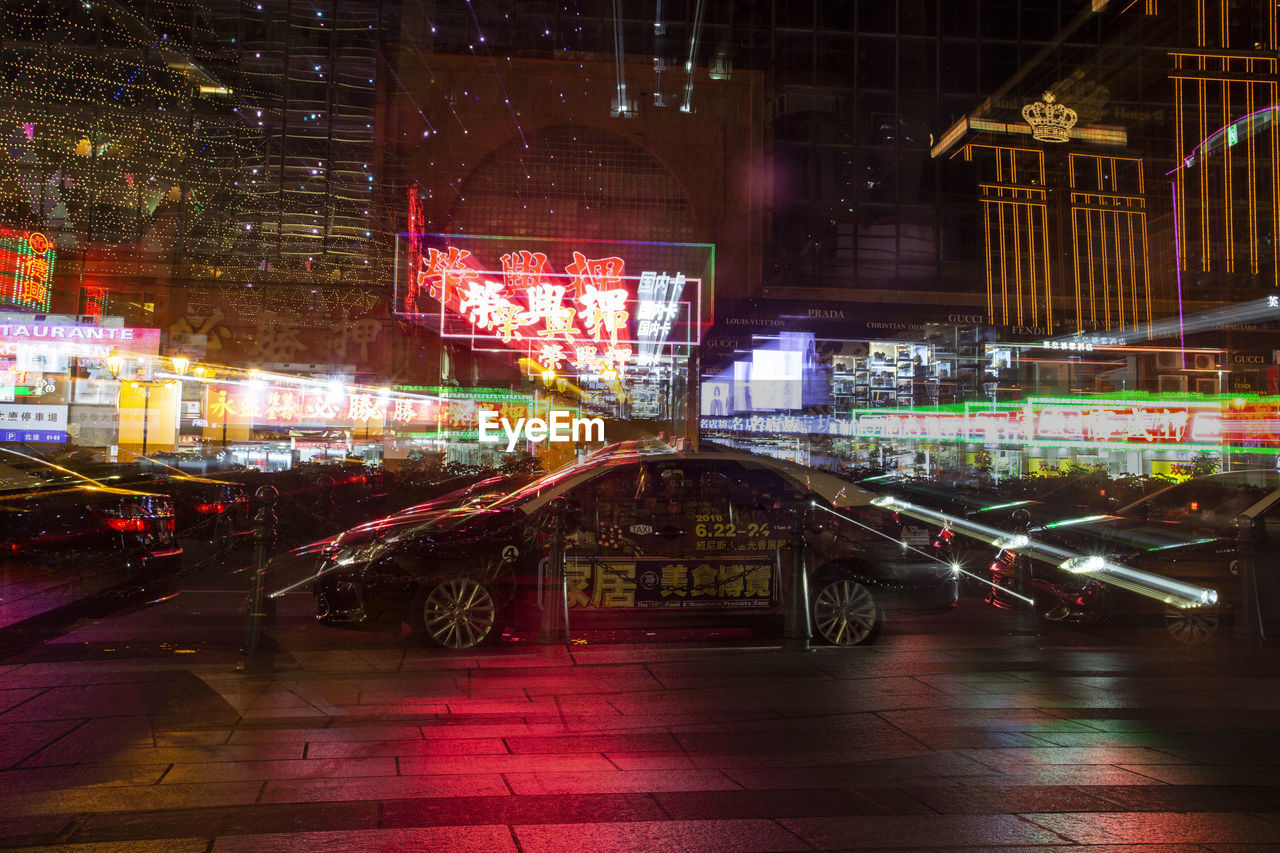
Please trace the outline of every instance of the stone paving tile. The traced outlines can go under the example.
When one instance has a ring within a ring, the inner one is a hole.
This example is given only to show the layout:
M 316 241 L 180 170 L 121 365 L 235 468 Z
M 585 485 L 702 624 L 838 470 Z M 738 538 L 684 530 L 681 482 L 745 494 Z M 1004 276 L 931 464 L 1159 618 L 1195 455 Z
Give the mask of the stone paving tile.
M 1206 844 L 1261 844 L 1274 845 L 1280 837 L 1280 824 L 1252 815 L 1233 813 L 1197 813 L 1142 812 L 1138 813 L 1111 813 L 1057 814 L 1027 813 L 1022 817 L 1076 844 L 1140 844 L 1149 839 L 1175 838 L 1185 843 Z
M 0 791 L 52 791 L 62 789 L 113 786 L 138 786 L 156 784 L 169 768 L 168 764 L 148 765 L 85 765 L 31 768 L 0 772 Z
M 178 783 L 307 778 L 343 778 L 396 775 L 396 761 L 392 758 L 355 758 L 332 760 L 232 761 L 189 764 L 174 764 L 163 780 L 165 785 Z
M 1094 722 L 1067 719 L 1039 709 L 1019 708 L 1001 710 L 985 709 L 964 709 L 948 708 L 943 718 L 950 729 L 960 730 L 969 729 L 1015 731 L 1034 733 L 1049 731 L 1058 732 L 1088 732 L 1099 730 Z M 940 721 L 938 709 L 882 710 L 877 716 L 896 726 L 911 730 L 921 727 L 936 728 Z
M 673 820 L 697 820 L 712 816 L 731 819 L 832 816 L 860 814 L 884 814 L 878 806 L 850 791 L 835 789 L 775 789 L 771 790 L 683 791 L 676 793 L 660 792 L 652 795 Z
M 0 797 L 0 813 L 17 814 L 70 814 L 82 812 L 161 810 L 202 806 L 234 805 L 247 806 L 255 802 L 262 788 L 262 783 L 238 781 L 200 784 L 132 786 L 81 788 L 43 793 L 8 794 Z
M 1201 844 L 1078 844 L 1064 845 L 1058 844 L 1051 847 L 989 847 L 966 848 L 965 853 L 1008 853 L 1206 853 L 1211 849 L 1215 850 L 1220 848 L 1211 848 Z M 1262 853 L 1265 848 L 1259 847 L 1248 847 L 1255 853 Z
M 1218 765 L 1180 764 L 1176 765 L 1125 765 L 1123 769 L 1144 775 L 1148 779 L 1175 785 L 1271 785 L 1277 781 L 1276 766 L 1242 765 L 1222 764 Z
M 447 739 L 379 741 L 325 741 L 308 743 L 305 756 L 310 759 L 327 758 L 352 758 L 382 756 L 408 756 L 481 755 L 504 754 L 509 751 L 503 741 L 495 738 L 477 739 Z
M 27 766 L 70 764 L 103 760 L 126 749 L 151 746 L 154 742 L 150 718 L 140 716 L 97 719 L 87 720 L 27 759 L 23 764 Z M 169 763 L 157 760 L 138 763 Z
M 935 729 L 927 730 L 913 729 L 910 734 L 914 739 L 931 749 L 940 751 L 959 750 L 975 750 L 1028 747 L 1041 747 L 1052 745 L 1052 741 L 1041 735 L 1033 735 L 1022 732 L 980 729 L 949 730 Z M 1125 746 L 1132 745 L 1129 741 L 1111 745 Z M 1109 744 L 1099 743 L 1104 746 Z
M 810 849 L 808 845 L 773 822 L 762 820 L 713 820 L 574 824 L 518 826 L 512 828 L 523 853 L 633 853 L 637 851 L 666 849 L 704 853 L 775 853 Z
M 311 802 L 334 802 L 429 797 L 509 796 L 511 791 L 498 774 L 477 774 L 473 775 L 428 776 L 391 776 L 356 779 L 318 779 L 274 780 L 267 782 L 260 801 L 266 803 Z
M 19 688 L 15 689 L 0 689 L 0 712 L 5 712 L 42 693 L 45 688 Z M 1 684 L 4 678 L 0 677 Z
M 260 804 L 249 807 L 213 807 L 173 809 L 162 812 L 124 812 L 89 814 L 78 817 L 71 841 L 123 841 L 183 834 L 210 837 L 224 834 L 237 835 L 334 830 L 372 829 L 379 825 L 379 803 L 372 801 L 342 803 L 310 803 Z
M 381 805 L 381 824 L 388 827 L 403 826 L 504 824 L 513 825 L 548 823 L 585 823 L 652 820 L 664 820 L 669 816 L 650 794 L 593 794 L 497 797 L 471 797 L 383 801 Z
M 160 731 L 153 731 L 153 744 L 158 747 L 175 746 L 191 746 L 196 745 L 203 746 L 222 745 L 228 743 L 233 730 L 225 729 L 213 729 L 211 730 Z
M 167 680 L 173 677 L 172 671 L 166 664 L 131 661 L 127 664 L 117 664 L 113 662 L 92 661 L 88 662 L 24 664 L 0 675 L 0 685 L 7 689 L 18 688 L 49 688 L 67 686 L 134 684 Z
M 1216 811 L 1257 812 L 1272 809 L 1280 800 L 1280 779 L 1273 779 L 1267 784 L 1255 786 L 1233 785 L 1179 785 L 1155 784 L 1147 786 L 1109 786 L 1081 787 L 1082 791 L 1112 803 L 1115 811 Z
M 1212 745 L 1202 743 L 1195 746 L 1177 746 L 1167 747 L 1164 751 L 1186 763 L 1252 765 L 1280 766 L 1280 751 L 1272 735 L 1270 743 L 1264 744 L 1247 740 L 1227 741 Z
M 1092 788 L 1080 789 L 1067 786 L 1002 786 L 994 784 L 982 786 L 923 786 L 906 788 L 902 791 L 940 814 L 989 814 L 1016 813 L 1029 811 L 1053 812 L 1115 811 L 1115 801 L 1088 793 Z
M 1156 779 L 1142 767 L 1121 767 L 1106 765 L 1042 765 L 1025 767 L 1019 772 L 1006 772 L 989 775 L 969 777 L 955 777 L 959 783 L 976 785 L 1046 785 L 1065 786 L 1102 785 L 1150 785 Z M 1151 765 L 1151 769 L 1158 769 L 1159 765 Z
M 959 754 L 1003 772 L 1018 772 L 1020 768 L 1037 765 L 1090 765 L 1109 764 L 1118 765 L 1187 764 L 1188 760 L 1163 751 L 1139 747 L 1061 747 L 1051 746 L 1032 748 L 998 748 L 975 750 L 960 750 Z
M 304 757 L 305 743 L 268 743 L 257 744 L 194 745 L 167 747 L 134 747 L 104 751 L 100 754 L 80 759 L 82 763 L 113 764 L 158 764 L 299 759 Z M 65 763 L 48 761 L 43 762 L 27 761 L 26 765 Z
M 306 728 L 238 728 L 231 732 L 228 743 L 237 744 L 304 741 L 313 743 L 328 741 L 350 742 L 359 741 L 395 741 L 421 739 L 421 728 L 415 725 L 344 725 L 325 728 L 316 727 Z
M 12 853 L 22 853 L 26 851 L 45 853 L 205 853 L 209 845 L 208 838 L 174 837 L 159 839 L 137 840 L 125 842 L 112 842 L 50 845 L 46 846 L 14 848 Z
M 155 683 L 136 684 L 99 684 L 52 687 L 39 692 L 39 696 L 30 699 L 0 715 L 0 724 L 20 722 L 96 717 L 134 716 L 144 714 L 156 706 L 156 696 L 163 691 L 163 685 Z
M 745 789 L 764 790 L 779 788 L 830 787 L 851 790 L 868 786 L 957 785 L 962 783 L 955 778 L 939 776 L 923 768 L 912 770 L 896 770 L 882 777 L 874 773 L 861 769 L 854 770 L 847 767 L 827 767 L 781 768 L 726 768 L 722 771 Z M 964 778 L 963 784 L 973 784 L 970 778 Z
M 749 687 L 718 689 L 695 689 L 676 691 L 661 691 L 609 696 L 609 704 L 622 714 L 633 715 L 660 714 L 664 713 L 715 712 L 722 709 L 737 712 L 751 710 L 759 713 L 774 712 L 768 704 L 753 695 Z
M 538 737 L 509 737 L 504 740 L 513 754 L 528 753 L 562 753 L 584 752 L 595 753 L 611 750 L 640 752 L 661 751 L 678 751 L 681 746 L 673 735 L 663 732 L 645 733 L 628 732 L 603 735 L 590 735 Z
M 617 793 L 657 792 L 661 791 L 735 789 L 740 787 L 725 774 L 715 770 L 696 770 L 673 774 L 662 771 L 624 771 L 613 770 L 604 772 L 571 772 L 505 773 L 504 777 L 516 795 Z
M 474 853 L 479 850 L 488 853 L 518 853 L 511 832 L 505 825 L 489 826 L 464 826 L 366 830 L 362 831 L 312 832 L 232 836 L 220 836 L 215 841 L 210 853 L 313 853 L 319 849 L 329 853 L 366 853 L 371 850 L 386 851 L 430 851 L 434 853 Z
M 1043 746 L 1048 745 L 1081 748 L 1109 748 L 1146 747 L 1160 750 L 1176 755 L 1180 754 L 1179 748 L 1191 742 L 1200 740 L 1199 736 L 1183 733 L 1149 732 L 1138 731 L 1130 732 L 1048 732 L 1040 731 L 1027 736 L 1036 742 L 1029 746 Z
M 49 839 L 65 837 L 65 831 L 74 819 L 68 815 L 37 815 L 23 814 L 21 815 L 0 815 L 0 847 L 10 848 L 25 845 L 35 845 L 46 843 Z
M 552 722 L 529 721 L 528 734 L 541 736 L 571 734 L 604 733 L 649 730 L 656 730 L 673 732 L 715 730 L 728 721 L 759 718 L 758 714 L 717 713 L 713 714 L 660 714 L 629 716 L 617 715 L 564 716 Z
M 993 815 L 913 815 L 783 818 L 778 822 L 820 851 L 861 848 L 871 845 L 878 849 L 904 848 L 914 850 L 927 850 L 941 843 L 948 847 L 985 846 L 993 848 L 1012 845 L 1047 844 L 1061 843 L 1061 839 L 1051 831 L 1011 815 L 997 814 Z
M 761 766 L 760 756 L 735 752 L 690 754 L 677 752 L 608 752 L 604 756 L 620 770 L 665 770 L 712 769 Z
M 437 775 L 481 773 L 588 771 L 606 772 L 619 770 L 617 766 L 599 754 L 585 753 L 573 753 L 562 755 L 553 754 L 497 755 L 463 755 L 402 757 L 397 760 L 401 775 Z
M 49 744 L 81 724 L 80 720 L 59 720 L 51 721 L 0 725 L 0 767 L 11 767 L 31 755 L 39 752 Z

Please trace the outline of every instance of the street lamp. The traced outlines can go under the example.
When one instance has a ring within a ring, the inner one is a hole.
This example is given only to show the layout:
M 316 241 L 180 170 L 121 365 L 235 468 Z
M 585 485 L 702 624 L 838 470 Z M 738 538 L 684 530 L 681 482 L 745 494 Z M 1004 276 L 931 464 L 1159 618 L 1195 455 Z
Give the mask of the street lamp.
M 170 356 L 170 361 L 173 371 L 178 377 L 176 381 L 177 385 L 175 419 L 174 448 L 175 454 L 181 442 L 181 426 L 183 395 L 183 383 L 182 378 L 187 372 L 191 364 L 190 358 L 180 355 Z

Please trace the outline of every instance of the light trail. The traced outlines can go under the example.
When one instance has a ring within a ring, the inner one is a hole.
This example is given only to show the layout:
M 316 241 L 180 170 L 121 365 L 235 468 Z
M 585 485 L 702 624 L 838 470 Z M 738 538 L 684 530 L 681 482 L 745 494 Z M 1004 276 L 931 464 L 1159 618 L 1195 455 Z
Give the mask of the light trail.
M 925 521 L 934 522 L 943 521 L 977 539 L 983 539 L 1003 550 L 1013 550 L 1074 574 L 1085 575 L 1154 599 L 1183 608 L 1201 607 L 1218 602 L 1218 593 L 1214 589 L 1187 583 L 1118 563 L 1096 555 L 1084 555 L 1037 540 L 1025 533 L 1013 533 L 952 516 L 889 496 L 874 498 L 872 504 Z

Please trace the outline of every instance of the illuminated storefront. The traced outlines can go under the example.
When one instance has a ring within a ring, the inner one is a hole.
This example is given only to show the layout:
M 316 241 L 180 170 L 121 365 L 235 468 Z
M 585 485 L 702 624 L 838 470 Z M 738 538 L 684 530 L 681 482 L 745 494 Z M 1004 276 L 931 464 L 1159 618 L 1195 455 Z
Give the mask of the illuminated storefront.
M 137 386 L 119 382 L 110 373 L 106 364 L 112 355 L 145 361 L 155 358 L 160 346 L 160 332 L 156 329 L 37 320 L 31 315 L 12 314 L 0 326 L 0 441 L 76 444 L 107 447 L 130 442 L 136 432 L 139 442 L 145 417 L 157 441 L 173 445 L 174 405 L 150 407 L 132 394 Z

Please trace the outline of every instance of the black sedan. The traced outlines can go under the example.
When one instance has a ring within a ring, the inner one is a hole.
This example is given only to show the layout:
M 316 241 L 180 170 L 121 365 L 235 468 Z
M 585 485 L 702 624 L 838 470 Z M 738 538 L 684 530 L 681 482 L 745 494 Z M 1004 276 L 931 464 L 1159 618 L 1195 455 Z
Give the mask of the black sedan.
M 499 628 L 535 614 L 554 534 L 561 530 L 567 582 L 563 593 L 575 621 L 596 613 L 618 622 L 678 613 L 765 614 L 782 611 L 784 579 L 792 561 L 793 526 L 799 519 L 814 630 L 821 639 L 840 646 L 874 642 L 884 626 L 886 608 L 919 611 L 949 610 L 957 601 L 957 578 L 933 529 L 907 523 L 871 503 L 875 495 L 833 475 L 746 453 L 643 453 L 607 454 L 539 478 L 495 502 L 437 513 L 420 524 L 394 525 L 372 542 L 362 537 L 328 555 L 314 582 L 318 622 L 352 628 L 398 628 L 406 622 L 425 639 L 447 648 L 470 648 L 498 635 Z
M 1255 565 L 1256 591 L 1250 583 L 1247 595 L 1252 607 L 1255 594 L 1261 618 L 1273 621 L 1280 612 L 1280 563 L 1272 543 L 1280 540 L 1280 474 L 1267 468 L 1214 474 L 1186 480 L 1110 513 L 1067 518 L 1044 524 L 1028 524 L 1004 537 L 990 568 L 988 603 L 1004 609 L 1031 605 L 1042 618 L 1061 621 L 1132 622 L 1162 621 L 1175 641 L 1198 644 L 1214 636 L 1223 620 L 1233 617 L 1244 595 L 1240 573 L 1243 545 Z
M 174 571 L 181 567 L 182 550 L 175 537 L 175 512 L 171 497 L 129 489 L 106 486 L 72 472 L 34 460 L 17 458 L 14 465 L 0 460 L 0 556 L 27 564 L 113 566 L 148 575 Z

